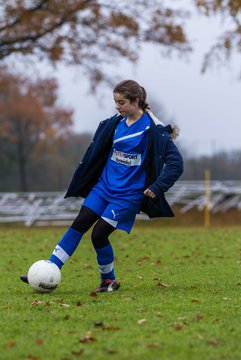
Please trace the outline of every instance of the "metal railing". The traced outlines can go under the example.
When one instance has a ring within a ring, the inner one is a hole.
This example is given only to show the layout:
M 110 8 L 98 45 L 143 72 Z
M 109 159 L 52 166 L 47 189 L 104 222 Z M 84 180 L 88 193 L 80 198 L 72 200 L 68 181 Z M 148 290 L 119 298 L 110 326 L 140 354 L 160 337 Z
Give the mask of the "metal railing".
M 83 201 L 81 198 L 72 198 L 64 199 L 64 192 L 41 192 L 15 193 L 8 192 L 4 193 L 0 193 L 0 223 L 22 223 L 26 226 L 37 225 L 66 225 L 71 223 L 78 213 Z M 170 205 L 179 207 L 181 213 L 185 213 L 195 208 L 202 212 L 207 205 L 205 195 L 205 181 L 179 181 L 166 193 L 166 197 Z M 208 205 L 209 210 L 213 213 L 225 212 L 232 208 L 241 211 L 241 181 L 210 181 L 210 199 Z M 139 214 L 136 219 L 144 219 L 148 218 L 143 214 Z

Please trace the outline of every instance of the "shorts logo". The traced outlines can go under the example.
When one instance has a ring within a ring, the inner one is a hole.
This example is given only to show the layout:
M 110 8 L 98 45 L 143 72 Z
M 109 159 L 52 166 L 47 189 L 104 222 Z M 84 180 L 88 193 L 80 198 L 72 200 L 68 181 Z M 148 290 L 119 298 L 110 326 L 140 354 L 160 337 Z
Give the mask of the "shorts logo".
M 112 160 L 118 163 L 129 166 L 136 166 L 141 165 L 141 154 L 131 154 L 119 151 L 115 149 L 113 149 L 113 153 L 111 159 Z

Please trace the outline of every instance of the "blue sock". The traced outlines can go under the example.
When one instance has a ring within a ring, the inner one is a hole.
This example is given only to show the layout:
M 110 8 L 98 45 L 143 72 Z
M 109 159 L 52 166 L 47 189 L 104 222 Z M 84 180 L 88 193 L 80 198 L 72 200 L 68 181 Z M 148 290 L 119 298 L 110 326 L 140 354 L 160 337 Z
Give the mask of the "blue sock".
M 110 244 L 105 247 L 101 248 L 95 248 L 95 250 L 97 254 L 97 259 L 98 265 L 101 275 L 101 280 L 112 279 L 110 280 L 115 280 L 114 265 L 114 253 L 111 244 Z
M 60 241 L 55 248 L 50 258 L 50 260 L 54 263 L 61 269 L 63 265 L 73 253 L 77 247 L 81 239 L 83 234 L 76 230 L 70 227 L 66 233 L 65 233 Z

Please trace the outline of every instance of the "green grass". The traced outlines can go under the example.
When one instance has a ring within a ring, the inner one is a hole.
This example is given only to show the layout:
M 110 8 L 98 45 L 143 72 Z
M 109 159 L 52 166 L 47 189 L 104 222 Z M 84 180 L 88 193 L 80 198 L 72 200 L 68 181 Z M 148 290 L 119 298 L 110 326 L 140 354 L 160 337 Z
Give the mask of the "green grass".
M 241 229 L 207 229 L 162 228 L 159 222 L 138 222 L 130 235 L 120 231 L 111 236 L 116 255 L 116 273 L 122 285 L 118 292 L 91 296 L 92 290 L 98 285 L 99 277 L 96 267 L 95 255 L 89 240 L 90 233 L 86 234 L 74 255 L 62 270 L 62 281 L 60 287 L 51 294 L 38 294 L 19 281 L 19 275 L 25 272 L 34 261 L 48 258 L 53 248 L 66 229 L 12 228 L 0 228 L 0 358 L 6 360 L 46 360 L 50 359 L 57 360 L 83 359 L 146 360 L 157 359 L 168 360 L 211 359 L 226 360 L 241 359 L 240 327 L 241 319 Z

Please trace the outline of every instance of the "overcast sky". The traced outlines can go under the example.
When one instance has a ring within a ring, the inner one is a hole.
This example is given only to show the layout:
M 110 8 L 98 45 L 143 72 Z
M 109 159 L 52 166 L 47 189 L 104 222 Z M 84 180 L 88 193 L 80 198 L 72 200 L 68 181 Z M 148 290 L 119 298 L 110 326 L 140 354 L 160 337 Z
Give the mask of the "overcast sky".
M 203 75 L 200 72 L 203 55 L 207 51 L 222 27 L 220 20 L 216 21 L 194 17 L 188 26 L 188 33 L 195 51 L 187 61 L 178 58 L 166 59 L 162 57 L 159 50 L 150 46 L 143 48 L 138 65 L 134 66 L 127 63 L 116 65 L 116 72 L 121 80 L 129 78 L 136 80 L 145 87 L 150 98 L 164 107 L 166 113 L 181 129 L 179 141 L 192 154 L 200 155 L 205 154 L 212 154 L 221 150 L 241 149 L 241 81 L 237 81 L 238 63 L 234 61 L 231 68 L 222 68 L 210 71 Z M 75 130 L 79 132 L 94 132 L 99 122 L 115 113 L 112 93 L 112 89 L 99 87 L 96 97 L 89 93 L 87 83 L 80 69 L 65 67 L 59 67 L 57 74 L 60 86 L 60 98 L 62 103 L 73 108 L 74 112 Z

